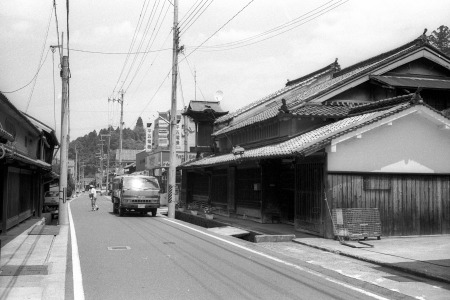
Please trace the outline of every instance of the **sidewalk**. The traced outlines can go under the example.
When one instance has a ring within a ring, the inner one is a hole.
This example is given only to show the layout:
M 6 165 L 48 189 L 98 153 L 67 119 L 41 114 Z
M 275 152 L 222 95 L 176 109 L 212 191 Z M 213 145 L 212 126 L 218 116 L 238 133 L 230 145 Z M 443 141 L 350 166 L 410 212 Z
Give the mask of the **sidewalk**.
M 48 232 L 45 230 L 37 231 L 38 228 L 47 229 L 46 227 L 34 227 L 36 226 L 45 225 L 45 219 L 32 218 L 25 221 L 8 231 L 6 235 L 0 236 L 2 243 L 0 259 L 0 299 L 65 299 L 65 293 L 66 265 L 68 247 L 69 225 L 53 226 L 49 227 L 53 232 Z M 35 228 L 34 234 L 30 236 L 29 232 Z
M 450 283 L 450 235 L 428 236 L 396 237 L 382 237 L 381 240 L 373 239 L 369 239 L 364 242 L 374 246 L 373 248 L 356 242 L 350 242 L 348 243 L 359 247 L 355 248 L 340 244 L 337 240 L 323 238 L 296 231 L 293 225 L 283 224 L 263 224 L 248 220 L 229 218 L 222 216 L 215 216 L 214 220 L 221 222 L 227 225 L 262 234 L 273 235 L 295 235 L 292 242 L 365 261 L 376 264 L 381 266 L 395 269 L 429 279 Z

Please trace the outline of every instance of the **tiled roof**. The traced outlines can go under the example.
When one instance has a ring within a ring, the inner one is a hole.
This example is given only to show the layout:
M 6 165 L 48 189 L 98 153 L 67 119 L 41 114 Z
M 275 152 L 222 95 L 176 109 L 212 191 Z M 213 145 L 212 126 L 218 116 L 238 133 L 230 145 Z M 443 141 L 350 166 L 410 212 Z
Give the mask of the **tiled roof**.
M 15 140 L 13 136 L 8 132 L 5 130 L 1 128 L 1 124 L 0 127 L 0 137 L 5 139 L 11 142 L 13 142 Z
M 242 156 L 238 157 L 230 153 L 218 156 L 211 156 L 195 161 L 188 162 L 180 166 L 182 168 L 191 168 L 232 163 L 238 160 L 238 158 L 242 161 L 246 161 L 280 157 L 290 157 L 298 155 L 306 155 L 316 151 L 326 146 L 333 139 L 339 136 L 378 121 L 407 109 L 415 104 L 409 101 L 387 109 L 358 115 L 346 118 L 292 138 L 289 140 L 276 144 L 253 149 L 246 150 Z M 408 99 L 405 97 L 398 97 L 403 98 L 403 102 Z
M 419 47 L 416 43 L 412 43 L 412 45 L 408 47 L 404 48 L 397 52 L 388 52 L 392 55 L 379 55 L 377 60 L 369 59 L 367 64 L 362 63 L 356 64 L 360 67 L 350 69 L 349 71 L 343 73 L 344 70 L 340 72 L 341 75 L 334 78 L 330 80 L 320 83 L 311 87 L 311 88 L 300 94 L 292 101 L 289 103 L 289 107 L 295 107 L 301 103 L 306 102 L 319 95 L 343 84 L 359 76 L 364 75 L 375 68 L 387 63 L 392 60 L 409 52 Z
M 216 112 L 224 112 L 220 105 L 220 103 L 216 101 L 215 102 L 211 101 L 200 101 L 192 100 L 191 102 L 190 100 L 189 106 L 190 110 L 195 111 L 203 111 L 207 109 L 212 109 Z
M 301 81 L 295 80 L 296 83 L 286 86 L 279 90 L 247 105 L 239 109 L 234 112 L 228 114 L 221 117 L 216 120 L 216 123 L 222 123 L 234 118 L 268 101 L 287 92 L 309 84 L 319 77 L 329 72 L 328 66 L 322 69 L 325 71 L 317 73 L 318 71 L 313 72 L 301 78 Z
M 223 128 L 213 133 L 212 135 L 215 136 L 247 126 L 256 123 L 269 119 L 276 116 L 279 112 L 279 106 L 269 108 L 258 114 L 253 116 L 246 119 L 242 122 L 240 122 L 235 125 L 231 125 Z
M 346 116 L 351 109 L 351 106 L 326 104 L 326 105 L 318 104 L 308 104 L 290 112 L 296 116 L 322 117 L 327 118 L 341 118 Z M 258 114 L 248 118 L 243 121 L 236 124 L 225 127 L 213 133 L 212 135 L 217 136 L 241 128 L 272 118 L 276 117 L 279 113 L 279 106 L 268 108 L 268 109 Z
M 341 118 L 347 116 L 348 112 L 352 109 L 352 106 L 344 105 L 323 104 L 316 105 L 312 105 L 307 103 L 303 106 L 290 112 L 297 116 L 323 117 L 330 118 Z
M 288 88 L 299 88 L 295 97 L 287 98 L 287 105 L 291 110 L 296 108 L 300 105 L 311 100 L 315 97 L 341 85 L 360 76 L 368 74 L 371 70 L 414 50 L 424 45 L 421 41 L 416 39 L 414 41 L 392 50 L 356 64 L 348 68 L 342 70 L 334 74 L 334 78 L 316 83 L 312 83 L 311 77 L 307 82 L 302 82 Z M 214 133 L 215 135 L 251 125 L 268 119 L 274 117 L 274 111 L 266 111 L 254 114 L 250 109 L 260 104 L 268 101 L 280 94 L 287 92 L 287 87 L 278 91 L 233 113 L 225 115 L 217 120 L 215 124 L 226 121 L 239 115 L 239 120 L 233 120 L 233 124 Z M 243 124 L 239 123 L 241 119 Z
M 412 98 L 415 94 L 413 93 L 411 94 L 410 94 L 394 97 L 381 100 L 369 103 L 354 107 L 349 111 L 349 115 L 365 113 L 365 112 L 374 111 L 382 109 L 386 109 L 395 105 L 411 100 Z

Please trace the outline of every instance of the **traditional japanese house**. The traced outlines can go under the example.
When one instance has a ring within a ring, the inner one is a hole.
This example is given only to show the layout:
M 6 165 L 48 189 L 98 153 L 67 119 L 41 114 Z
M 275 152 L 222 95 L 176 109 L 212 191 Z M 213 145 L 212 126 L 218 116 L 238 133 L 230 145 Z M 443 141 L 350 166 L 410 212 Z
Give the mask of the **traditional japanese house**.
M 222 109 L 219 101 L 203 101 L 191 100 L 183 115 L 193 121 L 195 125 L 193 132 L 195 136 L 195 143 L 193 147 L 191 147 L 190 152 L 196 153 L 197 158 L 208 156 L 217 151 L 217 149 L 212 136 L 215 120 L 229 113 Z M 193 201 L 213 202 L 211 203 L 219 204 L 226 200 L 226 194 L 210 198 L 210 180 L 209 176 L 205 176 L 196 172 L 191 172 L 190 176 L 182 176 L 181 179 L 186 181 L 181 183 L 181 195 L 182 199 L 190 198 Z M 225 173 L 217 176 L 227 175 Z M 186 128 L 189 135 L 189 128 Z
M 440 234 L 450 232 L 449 180 L 450 170 L 449 154 L 450 122 L 445 113 L 450 107 L 450 58 L 429 44 L 424 36 L 405 45 L 343 69 L 336 62 L 311 74 L 288 82 L 284 88 L 235 112 L 226 115 L 216 120 L 213 135 L 219 150 L 213 155 L 180 166 L 187 178 L 203 176 L 208 182 L 209 202 L 231 216 L 249 218 L 259 222 L 281 222 L 293 224 L 296 229 L 327 237 L 334 237 L 330 211 L 336 208 L 376 208 L 380 214 L 383 235 Z M 186 195 L 186 202 L 194 201 L 189 191 Z
M 51 170 L 51 163 L 54 149 L 58 144 L 54 131 L 48 126 L 34 118 L 18 110 L 4 95 L 0 93 L 0 204 L 1 229 L 3 235 L 10 228 L 33 215 L 40 216 L 42 211 L 43 199 L 46 184 L 54 180 L 55 175 Z

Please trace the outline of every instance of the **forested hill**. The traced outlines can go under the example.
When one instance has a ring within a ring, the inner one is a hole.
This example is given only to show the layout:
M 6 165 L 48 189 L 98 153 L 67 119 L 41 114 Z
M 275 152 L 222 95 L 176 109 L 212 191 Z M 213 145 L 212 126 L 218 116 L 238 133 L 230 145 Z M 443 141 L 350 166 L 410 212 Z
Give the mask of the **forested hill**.
M 119 128 L 110 128 L 101 129 L 98 133 L 95 130 L 69 143 L 69 159 L 75 159 L 75 147 L 77 148 L 78 154 L 78 163 L 81 165 L 85 165 L 85 176 L 92 176 L 97 172 L 100 165 L 100 161 L 97 154 L 100 154 L 102 141 L 103 139 L 103 150 L 105 155 L 107 154 L 109 137 L 101 135 L 107 135 L 111 134 L 110 141 L 110 165 L 113 166 L 115 161 L 115 150 L 119 149 L 120 132 Z M 145 146 L 145 140 L 146 136 L 143 124 L 142 119 L 139 117 L 134 129 L 127 128 L 123 128 L 122 135 L 122 149 L 128 149 L 143 150 Z

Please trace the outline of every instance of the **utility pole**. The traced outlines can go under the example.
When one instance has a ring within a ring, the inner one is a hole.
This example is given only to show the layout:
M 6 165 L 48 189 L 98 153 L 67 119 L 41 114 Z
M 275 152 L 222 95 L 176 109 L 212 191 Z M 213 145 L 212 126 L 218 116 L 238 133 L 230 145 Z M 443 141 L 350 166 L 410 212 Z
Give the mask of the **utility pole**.
M 106 183 L 108 187 L 109 181 L 109 161 L 110 155 L 109 157 L 110 147 L 110 140 L 111 134 L 102 134 L 101 137 L 108 137 L 108 141 L 107 154 L 107 158 L 106 175 Z
M 68 225 L 69 223 L 68 219 L 67 204 L 67 163 L 68 143 L 67 139 L 68 131 L 68 119 L 67 115 L 68 107 L 68 93 L 69 71 L 68 64 L 69 66 L 68 56 L 62 56 L 62 70 L 61 74 L 62 78 L 62 95 L 61 114 L 61 118 L 60 161 L 60 167 L 59 190 L 61 195 L 59 201 L 58 216 L 59 225 Z
M 119 166 L 118 173 L 121 174 L 123 173 L 122 164 L 122 143 L 123 137 L 122 139 L 123 127 L 123 109 L 124 95 L 124 91 L 122 90 L 120 91 L 121 97 L 120 99 L 108 99 L 108 101 L 116 101 L 120 103 L 121 105 L 121 111 L 120 122 L 119 129 L 120 127 L 119 144 Z
M 188 116 L 186 115 L 187 109 L 187 107 L 185 107 L 185 110 L 183 115 L 184 123 L 184 161 L 185 163 L 188 159 L 188 133 L 189 135 L 188 128 Z
M 101 189 L 103 182 L 103 155 L 104 157 L 103 150 L 103 140 L 101 139 L 100 138 L 101 144 L 97 146 L 101 146 L 100 153 L 98 153 L 100 160 L 100 189 Z
M 119 173 L 122 174 L 123 174 L 122 161 L 122 152 L 123 134 L 123 106 L 124 96 L 124 92 L 122 89 L 121 93 L 121 97 L 120 101 L 121 107 L 120 128 L 119 145 Z
M 175 204 L 176 178 L 176 143 L 177 121 L 177 80 L 178 58 L 178 54 L 180 50 L 178 46 L 179 44 L 178 12 L 178 0 L 174 0 L 173 4 L 174 6 L 173 37 L 173 53 L 172 76 L 172 83 L 170 123 L 170 131 L 169 150 L 170 154 L 169 161 L 168 196 L 168 218 L 175 218 Z
M 74 174 L 75 188 L 75 192 L 78 193 L 78 181 L 79 183 L 78 176 L 78 153 L 77 144 L 75 144 L 75 155 L 76 153 L 75 162 Z

